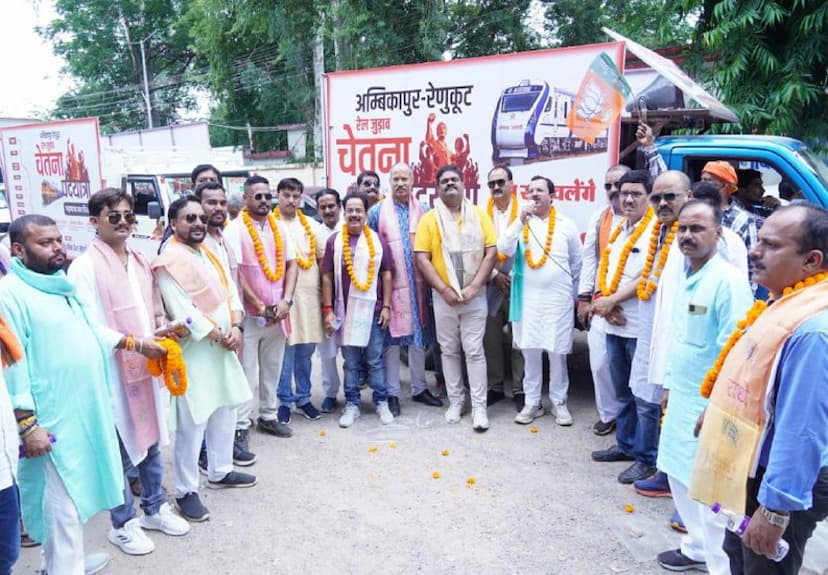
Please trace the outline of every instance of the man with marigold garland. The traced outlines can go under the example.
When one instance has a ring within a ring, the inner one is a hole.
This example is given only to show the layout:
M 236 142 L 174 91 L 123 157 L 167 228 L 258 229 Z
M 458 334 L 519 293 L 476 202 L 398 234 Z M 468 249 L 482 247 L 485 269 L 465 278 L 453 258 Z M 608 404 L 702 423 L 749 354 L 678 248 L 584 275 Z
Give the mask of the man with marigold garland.
M 658 555 L 659 565 L 670 570 L 685 570 L 696 568 L 723 575 L 729 573 L 728 561 L 721 547 L 724 536 L 724 525 L 708 507 L 691 500 L 688 495 L 688 488 L 697 442 L 693 435 L 694 424 L 707 402 L 699 393 L 699 385 L 739 320 L 752 303 L 752 295 L 746 274 L 727 261 L 718 251 L 722 231 L 720 207 L 700 200 L 689 200 L 680 207 L 673 246 L 680 250 L 678 256 L 671 254 L 665 266 L 654 298 L 660 304 L 669 298 L 669 306 L 659 312 L 671 315 L 670 321 L 661 323 L 670 332 L 654 332 L 653 340 L 666 340 L 667 360 L 663 382 L 662 406 L 666 409 L 658 450 L 657 467 L 666 475 L 675 505 L 687 529 L 679 549 L 665 551 Z M 657 182 L 674 172 L 666 172 L 656 182 L 652 196 L 665 191 Z
M 636 399 L 630 387 L 630 373 L 640 327 L 637 292 L 640 277 L 645 263 L 651 230 L 656 220 L 652 209 L 648 208 L 648 199 L 652 186 L 651 174 L 645 170 L 634 170 L 626 173 L 619 179 L 621 207 L 625 218 L 613 231 L 599 262 L 597 281 L 599 289 L 591 310 L 606 321 L 607 347 L 614 390 L 620 407 L 616 421 L 616 444 L 608 449 L 592 452 L 592 459 L 599 462 L 622 461 L 634 461 L 632 465 L 617 476 L 620 483 L 629 483 L 651 476 L 656 472 L 655 466 L 657 446 L 656 441 L 652 440 L 654 427 L 656 438 L 659 418 L 659 406 Z
M 278 206 L 274 211 L 275 216 L 283 222 L 292 242 L 298 268 L 294 298 L 289 314 L 290 332 L 284 355 L 282 370 L 277 392 L 280 404 L 277 414 L 278 422 L 289 424 L 291 416 L 291 404 L 295 405 L 300 414 L 311 421 L 321 418 L 319 410 L 311 403 L 311 359 L 317 345 L 324 340 L 321 307 L 321 279 L 318 262 L 324 257 L 324 243 L 320 241 L 320 224 L 304 215 L 300 207 L 304 189 L 302 182 L 295 178 L 283 178 L 277 185 Z
M 498 241 L 498 252 L 513 259 L 509 318 L 511 322 L 516 345 L 522 352 L 525 363 L 525 376 L 523 386 L 525 393 L 525 404 L 515 418 L 515 423 L 528 424 L 544 413 L 541 401 L 541 391 L 543 380 L 543 352 L 547 352 L 549 360 L 549 395 L 552 413 L 558 425 L 567 426 L 573 423 L 566 403 L 569 384 L 566 357 L 571 352 L 574 326 L 573 303 L 576 297 L 581 264 L 581 245 L 579 231 L 573 221 L 557 212 L 552 204 L 555 191 L 553 181 L 541 176 L 534 176 L 528 186 L 529 204 L 522 208 L 519 219 L 510 224 Z
M 268 180 L 261 176 L 251 176 L 245 181 L 243 197 L 244 205 L 239 217 L 226 228 L 225 237 L 239 265 L 245 311 L 241 360 L 252 394 L 258 392 L 259 400 L 257 425 L 260 430 L 279 437 L 288 437 L 293 434 L 289 427 L 277 420 L 278 400 L 276 393 L 282 371 L 282 364 L 287 338 L 290 332 L 289 312 L 293 302 L 293 293 L 296 283 L 297 269 L 293 244 L 282 222 L 277 221 L 271 210 L 272 195 Z M 246 451 L 252 410 L 252 401 L 239 406 L 236 425 L 236 443 L 242 442 Z M 245 461 L 244 465 L 253 465 L 255 457 L 251 460 Z
M 802 203 L 781 208 L 768 217 L 758 234 L 758 242 L 750 251 L 755 280 L 772 292 L 768 305 L 758 300 L 728 341 L 702 385 L 702 393 L 711 397 L 703 417 L 696 459 L 691 477 L 690 496 L 707 504 L 717 503 L 736 514 L 745 514 L 751 519 L 741 539 L 734 533 L 726 532 L 724 545 L 733 575 L 798 574 L 806 544 L 817 524 L 828 516 L 828 391 L 824 376 L 828 371 L 828 212 L 822 208 Z M 782 538 L 790 545 L 786 556 L 777 562 L 772 559 Z
M 135 341 L 138 349 L 117 351 L 110 359 L 109 372 L 113 411 L 124 472 L 136 468 L 141 479 L 141 506 L 145 513 L 139 520 L 134 509 L 132 492 L 127 479 L 124 491 L 124 504 L 110 510 L 112 526 L 108 539 L 128 555 L 142 555 L 154 551 L 154 544 L 142 530 L 158 530 L 168 535 L 179 536 L 190 532 L 189 524 L 172 511 L 162 484 L 163 470 L 160 448 L 168 444 L 167 413 L 168 395 L 148 371 L 147 364 L 137 353 L 146 347 L 156 358 L 166 353 L 152 338 L 157 329 L 164 329 L 166 319 L 158 288 L 149 263 L 140 252 L 130 249 L 127 243 L 136 222 L 132 196 L 118 188 L 107 188 L 92 195 L 88 203 L 91 224 L 96 230 L 96 237 L 84 253 L 73 262 L 68 273 L 69 279 L 75 283 L 78 297 L 86 307 L 91 321 L 99 326 L 113 347 L 126 336 L 141 338 Z
M 490 406 L 504 398 L 504 386 L 506 378 L 506 366 L 511 366 L 512 398 L 518 413 L 523 409 L 525 401 L 523 385 L 524 371 L 524 358 L 520 349 L 513 345 L 512 325 L 509 320 L 511 274 L 514 258 L 499 252 L 487 286 L 488 313 L 483 343 L 487 360 L 487 406 Z M 517 219 L 521 206 L 520 198 L 515 189 L 511 170 L 505 166 L 491 168 L 488 177 L 488 184 L 490 195 L 487 205 L 487 212 L 495 228 L 496 235 L 499 239 Z
M 378 234 L 369 228 L 366 223 L 369 202 L 367 195 L 357 192 L 346 196 L 343 202 L 345 222 L 339 231 L 328 238 L 322 265 L 322 296 L 326 332 L 331 335 L 335 334 L 344 359 L 346 405 L 339 421 L 340 427 L 349 428 L 360 416 L 360 370 L 364 364 L 367 368 L 368 380 L 373 393 L 373 402 L 381 424 L 391 424 L 395 418 L 388 406 L 383 351 L 386 331 L 390 323 L 393 262 L 390 251 Z

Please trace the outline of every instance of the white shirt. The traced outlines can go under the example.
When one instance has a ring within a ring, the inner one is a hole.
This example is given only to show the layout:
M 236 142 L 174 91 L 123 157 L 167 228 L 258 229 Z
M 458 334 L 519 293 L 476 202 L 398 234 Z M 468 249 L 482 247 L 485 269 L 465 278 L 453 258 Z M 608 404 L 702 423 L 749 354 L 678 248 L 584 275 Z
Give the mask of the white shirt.
M 586 294 L 593 295 L 595 288 L 599 258 L 600 254 L 596 257 L 596 245 L 598 242 L 598 231 L 599 223 L 605 211 L 606 208 L 595 213 L 590 219 L 587 230 L 582 251 L 582 263 L 578 285 L 578 290 L 579 294 Z M 611 230 L 615 228 L 621 220 L 623 216 L 613 214 L 611 226 Z
M 13 486 L 16 476 L 18 459 L 18 453 L 20 442 L 18 437 L 16 420 L 2 371 L 0 369 L 0 491 Z

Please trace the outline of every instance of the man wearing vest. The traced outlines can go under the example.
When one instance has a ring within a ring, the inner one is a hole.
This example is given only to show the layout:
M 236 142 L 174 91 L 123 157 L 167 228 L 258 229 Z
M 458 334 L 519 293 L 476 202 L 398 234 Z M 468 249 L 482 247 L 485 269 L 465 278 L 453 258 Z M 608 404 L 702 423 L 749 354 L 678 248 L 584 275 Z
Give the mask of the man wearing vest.
M 701 386 L 701 393 L 711 398 L 704 414 L 696 459 L 691 478 L 690 496 L 707 504 L 716 503 L 738 515 L 745 514 L 751 519 L 742 538 L 728 531 L 724 545 L 733 575 L 797 574 L 802 564 L 804 549 L 817 523 L 828 516 L 828 390 L 825 379 L 828 368 L 828 211 L 805 203 L 777 209 L 765 222 L 750 253 L 756 280 L 773 294 L 768 306 L 758 300 L 740 327 L 745 328 L 732 336 Z M 782 537 L 790 544 L 787 554 L 780 562 L 771 560 Z
M 190 335 L 182 341 L 182 350 L 189 383 L 186 394 L 173 397 L 173 419 L 176 423 L 176 436 L 173 460 L 176 503 L 182 514 L 191 521 L 209 520 L 209 513 L 198 497 L 199 484 L 197 462 L 202 439 L 206 436 L 208 455 L 208 484 L 210 488 L 250 487 L 256 484 L 255 476 L 233 471 L 233 449 L 236 417 L 235 408 L 252 398 L 241 364 L 236 354 L 242 340 L 241 322 L 243 310 L 235 285 L 216 254 L 202 245 L 205 237 L 208 219 L 196 196 L 186 196 L 171 203 L 167 217 L 175 234 L 153 263 L 165 308 L 173 322 L 191 318 Z
M 283 224 L 277 221 L 271 210 L 272 194 L 267 180 L 261 176 L 252 176 L 245 181 L 243 198 L 245 205 L 239 217 L 227 227 L 225 237 L 239 265 L 246 316 L 242 323 L 243 332 L 242 363 L 251 391 L 259 394 L 259 407 L 258 428 L 266 433 L 281 437 L 290 437 L 291 429 L 277 420 L 278 399 L 276 393 L 282 370 L 282 361 L 290 325 L 287 321 L 296 281 L 296 261 L 292 243 Z M 247 453 L 252 401 L 238 408 L 236 428 L 236 444 L 241 443 Z M 257 460 L 253 457 L 244 461 L 234 461 L 238 465 L 251 465 Z
M 607 196 L 608 206 L 593 216 L 590 221 L 584 243 L 580 277 L 577 314 L 580 324 L 588 330 L 587 338 L 591 373 L 593 379 L 596 408 L 600 417 L 593 427 L 595 434 L 601 436 L 608 435 L 614 431 L 619 407 L 612 384 L 606 347 L 606 321 L 599 316 L 592 316 L 592 302 L 596 289 L 596 278 L 599 260 L 608 243 L 609 235 L 623 217 L 620 205 L 618 180 L 631 169 L 621 163 L 612 167 L 606 172 L 604 186 Z
M 392 274 L 391 315 L 383 354 L 388 388 L 388 407 L 395 416 L 400 416 L 400 347 L 407 346 L 412 400 L 429 406 L 442 407 L 442 401 L 431 393 L 426 384 L 425 367 L 425 349 L 434 342 L 434 327 L 426 297 L 428 286 L 415 264 L 413 245 L 417 226 L 425 211 L 411 192 L 413 180 L 410 167 L 403 162 L 392 167 L 390 174 L 391 196 L 381 200 L 368 212 L 368 226 L 379 234 L 391 253 L 394 268 Z
M 446 421 L 451 424 L 460 423 L 466 394 L 462 380 L 461 353 L 465 353 L 471 396 L 473 429 L 484 433 L 489 427 L 486 400 L 486 360 L 482 344 L 487 313 L 487 304 L 484 288 L 496 260 L 496 238 L 492 224 L 483 210 L 474 205 L 466 198 L 460 170 L 451 164 L 440 168 L 437 173 L 437 188 L 439 197 L 434 204 L 434 209 L 423 216 L 418 226 L 414 246 L 418 268 L 432 288 L 437 336 L 443 355 L 443 365 L 450 405 L 445 415 Z

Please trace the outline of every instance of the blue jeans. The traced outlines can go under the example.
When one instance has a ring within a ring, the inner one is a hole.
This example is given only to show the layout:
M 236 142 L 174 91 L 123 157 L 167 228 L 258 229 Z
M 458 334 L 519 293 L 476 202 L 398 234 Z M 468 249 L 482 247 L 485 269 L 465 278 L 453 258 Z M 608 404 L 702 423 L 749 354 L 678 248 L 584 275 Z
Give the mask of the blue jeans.
M 306 344 L 286 345 L 283 360 L 283 366 L 277 389 L 277 395 L 280 405 L 288 406 L 293 402 L 297 407 L 307 404 L 311 399 L 311 359 L 316 347 L 315 342 Z M 295 380 L 296 391 L 294 395 L 291 381 Z
M 364 365 L 367 369 L 368 383 L 373 391 L 372 399 L 375 405 L 387 400 L 387 389 L 383 356 L 385 332 L 378 324 L 379 314 L 375 313 L 369 340 L 367 347 L 345 346 L 341 347 L 344 363 L 344 390 L 346 402 L 360 406 L 360 373 Z
M 655 466 L 659 433 L 660 405 L 647 402 L 635 397 L 629 386 L 630 373 L 637 340 L 633 338 L 628 338 L 607 334 L 607 349 L 611 378 L 619 409 L 616 419 L 616 439 L 618 447 L 622 452 L 649 466 Z
M 9 487 L 0 491 L 0 575 L 11 575 L 13 566 L 19 557 L 20 547 L 20 530 L 19 523 L 20 515 L 19 498 L 17 485 L 13 484 Z
M 162 485 L 163 469 L 163 464 L 159 447 L 155 444 L 149 448 L 145 459 L 136 466 L 142 484 L 141 501 L 140 505 L 146 515 L 152 515 L 157 514 L 161 506 L 166 500 L 167 494 Z M 136 517 L 134 506 L 134 500 L 127 475 L 131 470 L 135 469 L 119 437 L 119 444 L 124 475 L 124 504 L 110 510 L 111 521 L 114 528 L 119 529 L 127 522 Z

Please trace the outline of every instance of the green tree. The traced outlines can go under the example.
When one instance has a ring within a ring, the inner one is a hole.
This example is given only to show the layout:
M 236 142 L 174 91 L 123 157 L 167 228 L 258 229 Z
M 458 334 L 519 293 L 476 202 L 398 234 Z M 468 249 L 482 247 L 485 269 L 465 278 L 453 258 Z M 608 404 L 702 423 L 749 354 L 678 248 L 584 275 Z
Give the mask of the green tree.
M 102 129 L 112 131 L 146 127 L 141 48 L 140 44 L 143 39 L 155 126 L 173 123 L 181 110 L 193 105 L 187 80 L 195 55 L 188 47 L 188 30 L 175 26 L 185 2 L 174 0 L 57 0 L 55 7 L 58 17 L 39 32 L 52 42 L 54 52 L 66 59 L 66 70 L 78 84 L 59 99 L 53 115 L 60 118 L 99 116 Z
M 696 49 L 708 57 L 712 65 L 698 70 L 717 86 L 723 100 L 740 115 L 741 123 L 728 128 L 735 131 L 787 135 L 825 146 L 828 126 L 828 3 L 823 0 L 728 0 L 717 2 L 710 0 L 681 0 L 680 6 L 684 11 L 699 15 L 695 41 Z
M 528 25 L 531 18 L 530 10 L 533 0 L 482 0 L 472 1 L 460 0 L 450 5 L 450 20 L 449 45 L 454 57 L 463 58 L 526 51 L 538 48 L 540 41 L 539 35 Z

